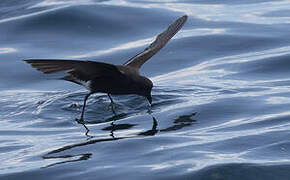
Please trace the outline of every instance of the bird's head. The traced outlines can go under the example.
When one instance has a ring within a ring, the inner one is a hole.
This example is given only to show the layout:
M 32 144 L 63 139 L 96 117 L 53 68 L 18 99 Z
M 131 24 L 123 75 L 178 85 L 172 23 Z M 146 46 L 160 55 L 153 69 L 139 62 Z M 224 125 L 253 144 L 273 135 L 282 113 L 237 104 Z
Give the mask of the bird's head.
M 142 96 L 146 97 L 146 98 L 150 104 L 151 106 L 152 102 L 152 97 L 151 93 L 153 86 L 153 84 L 151 80 L 145 77 L 144 76 L 144 80 L 142 84 L 143 84 L 142 92 Z

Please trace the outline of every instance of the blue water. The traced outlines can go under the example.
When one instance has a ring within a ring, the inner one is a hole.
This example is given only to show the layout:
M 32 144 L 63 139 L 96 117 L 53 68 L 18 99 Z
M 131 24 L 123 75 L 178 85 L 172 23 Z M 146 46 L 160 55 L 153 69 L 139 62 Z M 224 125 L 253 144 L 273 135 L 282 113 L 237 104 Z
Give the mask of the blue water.
M 1 0 L 0 6 L 0 179 L 79 179 L 91 180 L 100 179 L 166 179 L 223 180 L 227 179 L 288 180 L 290 176 L 290 70 L 290 2 L 286 0 L 245 0 L 241 1 L 195 0 L 176 0 L 156 1 L 134 0 L 83 0 L 79 1 L 67 0 L 62 1 L 52 0 Z M 21 60 L 31 58 L 48 58 L 93 60 L 116 64 L 121 64 L 142 50 L 173 21 L 184 14 L 189 16 L 187 23 L 169 44 L 143 66 L 140 72 L 154 81 L 152 115 L 148 114 L 147 103 L 143 97 L 135 96 L 113 96 L 116 103 L 116 114 L 111 113 L 109 98 L 104 94 L 95 94 L 89 99 L 85 119 L 89 132 L 74 120 L 80 116 L 83 100 L 86 90 L 80 86 L 56 79 L 61 75 L 43 75 Z

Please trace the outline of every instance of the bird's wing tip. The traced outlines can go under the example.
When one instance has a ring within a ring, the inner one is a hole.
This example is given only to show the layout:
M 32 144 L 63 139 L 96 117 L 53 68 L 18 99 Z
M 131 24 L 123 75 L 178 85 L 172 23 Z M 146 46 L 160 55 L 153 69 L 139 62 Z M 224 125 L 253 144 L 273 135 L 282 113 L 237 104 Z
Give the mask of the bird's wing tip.
M 21 60 L 27 63 L 32 63 L 33 59 L 23 59 Z
M 183 22 L 187 21 L 188 17 L 188 15 L 184 14 L 186 15 L 184 15 L 180 18 Z

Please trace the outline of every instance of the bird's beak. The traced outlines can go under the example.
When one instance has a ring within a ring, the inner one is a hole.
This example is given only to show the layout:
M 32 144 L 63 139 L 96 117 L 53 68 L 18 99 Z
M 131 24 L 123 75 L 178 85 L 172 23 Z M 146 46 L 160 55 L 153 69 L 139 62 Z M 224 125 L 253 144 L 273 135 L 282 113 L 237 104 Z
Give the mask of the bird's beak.
M 146 97 L 148 101 L 148 106 L 149 110 L 148 108 L 148 113 L 151 114 L 152 112 L 152 108 L 151 110 L 152 106 L 152 97 L 150 93 L 148 97 L 147 95 Z
M 152 102 L 152 98 L 151 94 L 147 96 L 146 97 L 151 107 Z

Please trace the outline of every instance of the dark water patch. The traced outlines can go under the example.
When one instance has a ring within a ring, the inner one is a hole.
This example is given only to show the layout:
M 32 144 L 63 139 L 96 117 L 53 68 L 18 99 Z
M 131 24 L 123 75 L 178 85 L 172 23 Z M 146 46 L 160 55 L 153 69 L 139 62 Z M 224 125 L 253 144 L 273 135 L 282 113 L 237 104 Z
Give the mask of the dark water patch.
M 234 77 L 238 76 L 242 77 L 246 77 L 254 79 L 279 79 L 284 77 L 288 74 L 288 70 L 287 67 L 289 64 L 289 56 L 287 53 L 286 55 L 276 56 L 268 58 L 257 60 L 259 61 L 254 61 L 246 63 L 242 63 L 240 64 L 236 63 L 231 70 L 235 70 L 239 73 L 236 73 L 232 76 Z M 278 74 L 277 70 L 278 71 L 280 72 Z
M 222 154 L 226 153 L 226 154 L 234 156 L 238 157 L 242 159 L 244 158 L 248 158 L 256 160 L 265 160 L 274 161 L 280 158 L 285 158 L 278 155 L 276 157 L 275 155 L 271 156 L 265 155 L 266 149 L 282 139 L 286 137 L 286 135 L 283 135 L 282 131 L 274 132 L 267 132 L 266 133 L 267 129 L 265 129 L 265 133 L 259 133 L 249 130 L 246 136 L 245 131 L 239 130 L 241 131 L 231 131 L 223 135 L 218 143 L 210 142 L 207 144 L 200 145 L 207 149 L 215 149 L 216 152 L 220 152 Z M 268 136 L 272 137 L 268 139 L 264 138 Z M 255 131 L 263 131 L 261 127 L 261 129 Z M 214 135 L 213 133 L 208 135 Z M 227 146 L 229 148 L 223 148 Z
M 264 116 L 259 116 L 259 118 L 247 119 L 245 119 L 237 120 L 241 122 L 240 123 L 238 122 L 231 127 L 221 128 L 220 130 L 224 132 L 230 131 L 233 130 L 239 130 L 248 129 L 248 130 L 260 128 L 259 129 L 267 128 L 265 130 L 265 132 L 268 127 L 274 128 L 278 127 L 278 128 L 283 126 L 287 127 L 289 123 L 290 118 L 289 115 L 286 115 L 279 117 L 279 113 L 277 114 L 264 114 Z
M 272 87 L 275 86 L 273 87 L 277 86 L 282 87 L 286 87 L 290 86 L 290 80 L 286 79 L 285 80 L 281 79 L 279 80 L 266 81 L 262 82 L 256 84 L 258 85 L 265 86 L 270 86 Z
M 0 148 L 0 154 L 14 151 L 18 151 L 22 149 L 25 149 L 31 147 L 31 146 L 16 145 L 2 145 L 4 146 Z
M 273 11 L 263 14 L 263 16 L 268 17 L 290 17 L 290 13 L 289 10 L 281 10 L 277 11 Z
M 116 124 L 118 125 L 113 125 L 103 128 L 102 130 L 106 131 L 111 130 L 109 131 L 116 130 L 120 130 L 129 129 L 135 126 L 134 124 Z
M 195 114 L 197 113 L 193 113 L 189 115 L 184 115 L 180 116 L 176 119 L 173 121 L 173 125 L 169 127 L 162 129 L 160 129 L 160 133 L 161 132 L 176 131 L 184 128 L 185 127 L 193 125 L 194 121 L 195 122 L 197 121 L 193 119 L 193 116 L 197 115 Z
M 6 28 L 3 28 L 1 33 L 5 33 L 7 36 L 2 36 L 1 40 L 11 43 L 25 41 L 26 45 L 28 42 L 36 48 L 48 48 L 61 47 L 62 51 L 72 49 L 76 49 L 80 52 L 84 51 L 84 49 L 103 49 L 108 48 L 112 44 L 124 42 L 124 39 L 118 38 L 121 36 L 127 36 L 126 41 L 136 39 L 137 37 L 144 36 L 143 32 L 147 29 L 153 34 L 152 29 L 146 26 L 146 22 L 155 23 L 152 27 L 158 26 L 163 30 L 166 26 L 165 22 L 163 29 L 160 25 L 161 19 L 166 19 L 168 22 L 168 16 L 162 15 L 158 17 L 162 18 L 153 22 L 150 17 L 146 18 L 145 16 L 137 22 L 127 23 L 123 23 L 122 20 L 133 21 L 132 17 L 150 13 L 159 13 L 152 11 L 142 10 L 135 8 L 101 5 L 83 5 L 79 6 L 73 6 L 61 8 L 38 15 L 33 16 L 11 22 L 4 23 Z M 118 27 L 118 33 L 113 32 L 111 27 Z M 29 55 L 30 58 L 37 55 L 35 51 L 34 53 Z M 73 35 L 77 41 L 70 39 Z M 66 41 L 70 42 L 69 46 L 65 43 Z M 39 53 L 38 57 L 44 56 Z M 160 32 L 155 31 L 154 35 Z M 91 39 L 92 35 L 96 38 Z
M 219 124 L 225 121 L 232 119 L 240 118 L 242 116 L 240 115 L 245 116 L 250 115 L 250 116 L 259 112 L 261 107 L 257 107 L 253 102 L 257 102 L 261 101 L 261 99 L 252 97 L 250 101 L 248 98 L 236 98 L 218 99 L 215 101 L 208 103 L 210 104 L 199 105 L 196 109 L 197 113 L 198 111 L 199 118 L 207 122 L 204 124 L 218 123 Z
M 205 168 L 197 173 L 192 173 L 191 175 L 183 176 L 185 178 L 190 178 L 194 177 L 196 179 L 207 179 L 211 180 L 230 179 L 245 179 L 243 180 L 252 179 L 254 176 L 256 180 L 270 179 L 277 179 L 286 180 L 289 175 L 289 165 L 285 164 L 286 165 L 281 165 L 269 164 L 263 165 L 244 163 L 236 163 L 234 164 L 222 164 L 209 167 Z
M 262 159 L 276 161 L 283 161 L 287 162 L 288 160 L 289 146 L 289 142 L 286 140 L 279 140 L 277 141 L 267 145 L 258 147 L 251 150 L 246 156 L 249 158 L 258 159 Z M 263 152 L 263 154 L 259 153 L 262 152 Z

